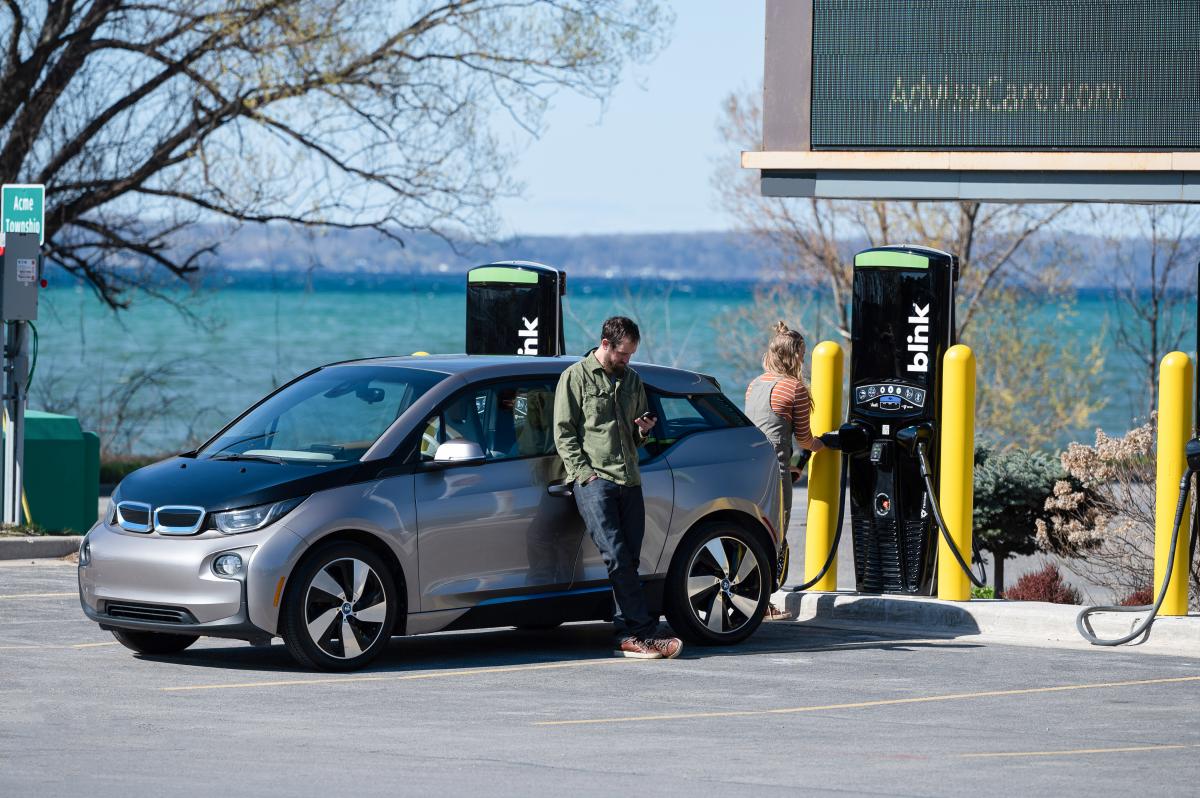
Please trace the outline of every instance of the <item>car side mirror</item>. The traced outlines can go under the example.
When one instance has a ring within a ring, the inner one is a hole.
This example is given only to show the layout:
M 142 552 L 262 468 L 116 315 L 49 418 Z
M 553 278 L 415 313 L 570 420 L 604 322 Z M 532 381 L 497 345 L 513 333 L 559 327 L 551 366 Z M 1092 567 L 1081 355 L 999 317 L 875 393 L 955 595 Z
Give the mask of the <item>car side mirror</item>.
M 444 468 L 454 466 L 482 464 L 485 460 L 485 454 L 480 444 L 464 439 L 457 439 L 441 443 L 438 447 L 431 465 L 435 468 Z

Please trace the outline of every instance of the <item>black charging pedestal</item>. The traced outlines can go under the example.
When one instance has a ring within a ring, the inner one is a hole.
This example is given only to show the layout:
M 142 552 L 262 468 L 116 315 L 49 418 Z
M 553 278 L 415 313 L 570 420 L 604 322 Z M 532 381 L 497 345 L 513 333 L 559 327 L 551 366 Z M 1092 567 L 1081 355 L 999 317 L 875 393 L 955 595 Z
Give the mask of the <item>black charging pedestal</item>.
M 860 426 L 866 433 L 866 447 L 848 454 L 850 504 L 855 557 L 856 587 L 859 592 L 930 595 L 934 588 L 936 527 L 916 456 L 895 438 L 897 431 L 924 422 L 935 427 L 929 446 L 936 472 L 937 433 L 942 357 L 954 339 L 954 287 L 959 269 L 955 255 L 918 246 L 887 246 L 858 252 L 854 265 L 849 424 Z
M 468 274 L 466 326 L 466 350 L 467 354 L 555 356 L 565 353 L 561 300 L 566 288 L 566 273 L 547 265 L 524 261 L 508 261 L 488 264 L 471 269 Z

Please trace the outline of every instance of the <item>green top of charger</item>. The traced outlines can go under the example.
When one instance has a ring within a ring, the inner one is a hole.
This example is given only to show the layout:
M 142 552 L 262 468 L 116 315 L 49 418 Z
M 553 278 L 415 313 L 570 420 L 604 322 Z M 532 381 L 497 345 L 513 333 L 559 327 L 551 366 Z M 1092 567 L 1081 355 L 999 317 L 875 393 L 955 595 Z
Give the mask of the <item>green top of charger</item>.
M 932 248 L 912 246 L 903 247 L 882 247 L 865 250 L 855 255 L 854 268 L 890 268 L 913 269 L 928 269 L 933 259 L 950 259 L 948 254 Z

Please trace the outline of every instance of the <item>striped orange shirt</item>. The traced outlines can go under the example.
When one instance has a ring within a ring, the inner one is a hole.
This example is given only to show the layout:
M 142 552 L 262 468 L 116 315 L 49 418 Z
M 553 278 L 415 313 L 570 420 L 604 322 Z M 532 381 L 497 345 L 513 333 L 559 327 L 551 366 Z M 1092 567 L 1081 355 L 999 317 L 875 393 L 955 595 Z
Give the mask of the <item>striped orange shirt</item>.
M 806 387 L 797 379 L 767 372 L 758 379 L 766 378 L 778 380 L 771 390 L 770 402 L 772 411 L 791 423 L 794 438 L 801 447 L 807 449 L 811 447 L 814 439 L 811 432 L 809 415 L 811 406 L 810 396 Z

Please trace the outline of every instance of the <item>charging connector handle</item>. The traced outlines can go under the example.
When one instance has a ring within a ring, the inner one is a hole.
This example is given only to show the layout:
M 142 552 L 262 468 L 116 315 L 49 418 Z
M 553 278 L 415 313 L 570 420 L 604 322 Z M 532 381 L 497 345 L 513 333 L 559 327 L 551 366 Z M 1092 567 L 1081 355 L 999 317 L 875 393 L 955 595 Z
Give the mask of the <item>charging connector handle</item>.
M 935 521 L 949 549 L 965 574 L 973 585 L 980 588 L 985 587 L 985 582 L 975 576 L 966 562 L 950 534 L 941 513 L 932 481 L 931 470 L 928 459 L 925 440 L 918 440 L 916 446 L 921 475 L 924 479 Z
M 1134 640 L 1148 633 L 1166 596 L 1172 573 L 1174 560 L 1176 553 L 1179 533 L 1188 498 L 1191 478 L 1196 472 L 1189 466 L 1180 482 L 1180 489 L 1163 582 L 1156 601 L 1151 605 L 1125 606 L 1097 606 L 1084 609 L 1077 615 L 1076 626 L 1081 636 L 1091 644 L 1101 646 L 1117 646 Z M 1095 633 L 1090 623 L 1090 616 L 1100 612 L 1117 613 L 1127 613 L 1144 612 L 1148 610 L 1149 614 L 1141 623 L 1128 634 L 1116 639 L 1100 639 Z

